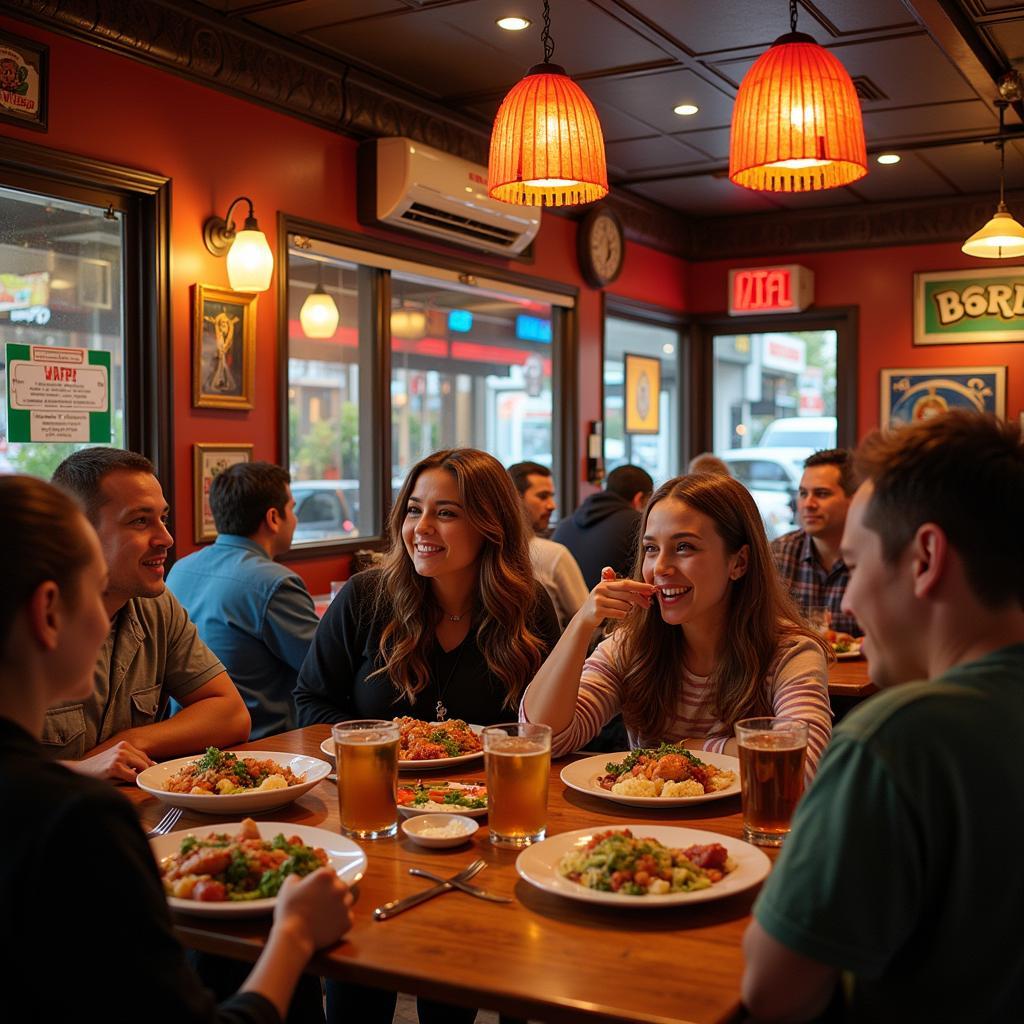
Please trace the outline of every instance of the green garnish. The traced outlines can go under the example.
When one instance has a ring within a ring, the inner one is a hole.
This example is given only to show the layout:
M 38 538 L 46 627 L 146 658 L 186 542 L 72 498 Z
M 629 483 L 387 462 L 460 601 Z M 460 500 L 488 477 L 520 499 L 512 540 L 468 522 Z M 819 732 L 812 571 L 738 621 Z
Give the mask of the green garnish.
M 196 763 L 196 768 L 200 771 L 216 770 L 220 768 L 224 756 L 218 748 L 212 746 L 207 748 L 205 753 Z
M 657 748 L 638 748 L 630 752 L 622 762 L 608 762 L 604 768 L 607 774 L 617 777 L 630 771 L 643 756 L 659 758 L 669 754 L 675 754 L 685 756 L 694 764 L 700 766 L 706 765 L 690 751 L 680 744 L 663 743 Z

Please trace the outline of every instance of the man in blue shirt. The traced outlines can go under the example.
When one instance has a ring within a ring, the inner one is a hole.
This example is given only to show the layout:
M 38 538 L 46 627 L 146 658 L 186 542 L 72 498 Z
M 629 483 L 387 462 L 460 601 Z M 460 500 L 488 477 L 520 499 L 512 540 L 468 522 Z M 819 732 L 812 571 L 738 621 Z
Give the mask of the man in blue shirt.
M 219 534 L 215 543 L 177 562 L 168 576 L 167 585 L 187 611 L 203 640 L 223 662 L 249 710 L 252 721 L 251 739 L 260 738 L 295 727 L 292 693 L 298 673 L 318 624 L 313 601 L 301 577 L 273 560 L 289 550 L 296 524 L 289 474 L 279 466 L 262 462 L 233 465 L 217 475 L 210 488 L 210 505 Z

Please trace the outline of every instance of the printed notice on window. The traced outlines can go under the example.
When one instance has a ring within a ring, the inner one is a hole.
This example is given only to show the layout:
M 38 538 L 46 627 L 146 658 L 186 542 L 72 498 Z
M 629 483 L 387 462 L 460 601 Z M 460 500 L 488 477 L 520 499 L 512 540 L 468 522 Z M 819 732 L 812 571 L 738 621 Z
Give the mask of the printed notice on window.
M 88 442 L 109 444 L 111 440 L 110 352 L 92 349 L 16 344 L 10 343 L 6 345 L 7 381 L 8 442 Z

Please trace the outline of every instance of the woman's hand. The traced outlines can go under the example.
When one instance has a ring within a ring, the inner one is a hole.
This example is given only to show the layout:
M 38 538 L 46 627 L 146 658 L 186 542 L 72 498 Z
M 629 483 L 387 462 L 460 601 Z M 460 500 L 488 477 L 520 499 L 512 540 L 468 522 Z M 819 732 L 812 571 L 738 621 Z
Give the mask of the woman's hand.
M 354 899 L 347 886 L 339 880 L 333 869 L 324 867 L 301 879 L 291 874 L 280 888 L 274 915 L 274 927 L 287 931 L 299 943 L 306 946 L 309 956 L 316 950 L 334 944 L 351 928 L 350 908 Z
M 125 740 L 120 740 L 100 752 L 78 761 L 64 761 L 63 764 L 80 774 L 102 779 L 111 779 L 116 781 L 134 783 L 138 773 L 156 763 L 144 752 Z
M 607 619 L 622 620 L 635 608 L 649 609 L 653 595 L 657 589 L 654 585 L 630 579 L 618 579 L 612 567 L 605 567 L 601 574 L 601 580 L 591 592 L 576 616 L 587 623 L 591 629 L 597 628 Z

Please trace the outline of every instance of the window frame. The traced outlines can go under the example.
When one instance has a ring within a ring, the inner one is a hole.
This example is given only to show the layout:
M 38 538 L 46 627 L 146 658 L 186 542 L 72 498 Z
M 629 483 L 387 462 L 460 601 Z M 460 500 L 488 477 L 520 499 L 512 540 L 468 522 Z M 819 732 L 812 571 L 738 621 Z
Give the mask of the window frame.
M 278 440 L 281 465 L 287 467 L 290 441 L 288 382 L 289 342 L 288 332 L 289 236 L 298 235 L 379 256 L 458 274 L 463 279 L 482 277 L 498 283 L 564 296 L 572 301 L 572 307 L 552 306 L 552 456 L 557 466 L 556 485 L 563 496 L 563 507 L 575 507 L 577 443 L 578 287 L 537 278 L 509 270 L 482 253 L 474 259 L 427 250 L 347 230 L 279 211 L 277 221 L 278 394 L 279 398 Z M 379 512 L 380 532 L 352 538 L 307 543 L 289 550 L 288 559 L 349 555 L 360 549 L 380 550 L 387 546 L 387 521 L 391 506 L 390 467 L 391 435 L 390 394 L 391 368 L 391 271 L 360 265 L 359 272 L 367 275 L 367 288 L 360 287 L 359 330 L 375 340 L 370 359 L 370 381 L 364 386 L 361 375 L 360 434 L 378 439 L 370 456 L 375 486 L 360 494 L 360 505 L 372 516 Z M 370 397 L 371 409 L 364 409 L 363 396 Z M 372 435 L 364 430 L 366 423 L 372 425 Z

